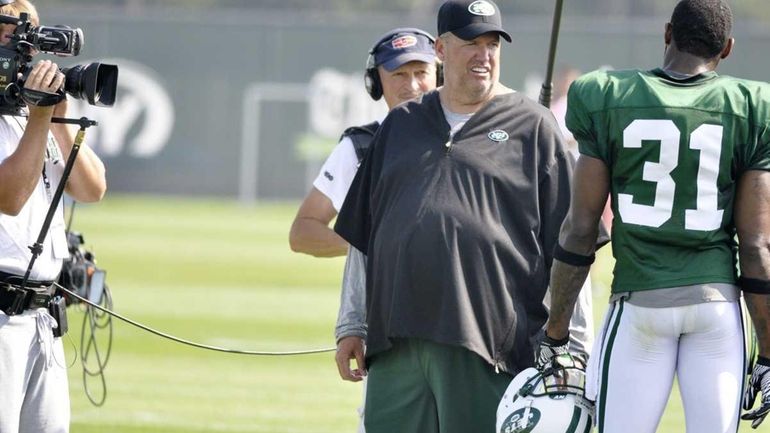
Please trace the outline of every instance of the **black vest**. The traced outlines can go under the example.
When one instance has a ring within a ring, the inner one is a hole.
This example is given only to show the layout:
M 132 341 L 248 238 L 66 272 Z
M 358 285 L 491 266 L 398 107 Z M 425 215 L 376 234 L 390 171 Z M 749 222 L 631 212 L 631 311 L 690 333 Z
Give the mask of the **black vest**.
M 362 161 L 368 150 L 375 134 L 380 125 L 379 122 L 376 121 L 371 123 L 359 126 L 354 126 L 347 129 L 343 132 L 341 139 L 345 137 L 351 138 L 359 163 Z

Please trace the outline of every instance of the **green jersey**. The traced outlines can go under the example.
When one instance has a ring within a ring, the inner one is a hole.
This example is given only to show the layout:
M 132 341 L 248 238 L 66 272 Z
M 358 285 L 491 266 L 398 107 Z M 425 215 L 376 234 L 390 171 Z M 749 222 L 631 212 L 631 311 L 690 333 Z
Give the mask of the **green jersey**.
M 733 210 L 737 181 L 745 170 L 770 170 L 770 85 L 718 75 L 713 71 L 682 80 L 674 79 L 658 69 L 651 71 L 596 71 L 581 77 L 570 87 L 566 123 L 578 141 L 581 154 L 602 160 L 609 169 L 612 210 L 614 215 L 612 234 L 613 253 L 616 259 L 612 291 L 619 292 L 664 288 L 707 283 L 736 283 L 736 250 Z

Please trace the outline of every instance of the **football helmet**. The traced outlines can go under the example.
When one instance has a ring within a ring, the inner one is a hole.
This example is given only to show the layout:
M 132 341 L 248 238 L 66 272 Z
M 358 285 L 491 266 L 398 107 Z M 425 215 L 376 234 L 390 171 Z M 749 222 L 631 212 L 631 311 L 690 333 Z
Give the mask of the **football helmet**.
M 543 370 L 529 368 L 521 372 L 512 380 L 498 406 L 496 422 L 496 433 L 588 433 L 592 427 L 593 419 L 593 403 L 584 397 L 585 382 L 585 372 L 581 363 L 568 354 L 556 356 Z

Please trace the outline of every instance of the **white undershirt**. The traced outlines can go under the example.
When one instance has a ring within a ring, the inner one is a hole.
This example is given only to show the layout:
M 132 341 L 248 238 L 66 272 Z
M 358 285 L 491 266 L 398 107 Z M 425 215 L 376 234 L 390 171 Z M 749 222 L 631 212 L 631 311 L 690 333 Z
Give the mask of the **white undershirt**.
M 450 126 L 450 139 L 460 130 L 475 113 L 469 113 L 465 114 L 455 113 L 451 111 L 442 103 L 441 106 L 447 122 Z

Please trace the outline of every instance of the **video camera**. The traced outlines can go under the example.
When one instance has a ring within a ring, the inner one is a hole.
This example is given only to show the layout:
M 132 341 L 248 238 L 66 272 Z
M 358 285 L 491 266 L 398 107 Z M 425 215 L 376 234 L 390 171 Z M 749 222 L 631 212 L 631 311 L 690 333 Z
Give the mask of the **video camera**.
M 77 99 L 87 100 L 89 104 L 100 106 L 112 106 L 115 100 L 118 72 L 118 66 L 95 62 L 59 69 L 65 76 L 64 89 L 54 94 L 32 91 L 24 89 L 25 82 L 32 68 L 30 64 L 35 51 L 53 54 L 64 57 L 79 55 L 84 39 L 82 29 L 63 26 L 32 26 L 27 13 L 21 13 L 19 18 L 0 14 L 0 24 L 16 25 L 14 33 L 10 37 L 10 43 L 0 47 L 0 114 L 19 115 L 21 110 L 25 105 L 25 99 L 38 105 L 54 105 L 65 98 L 65 92 Z
M 84 240 L 83 236 L 77 232 L 67 231 L 67 241 L 70 254 L 70 258 L 64 260 L 58 283 L 76 294 L 96 304 L 100 304 L 105 290 L 106 271 L 96 266 L 94 255 L 82 247 Z M 63 295 L 68 304 L 79 303 L 82 301 L 65 293 Z

